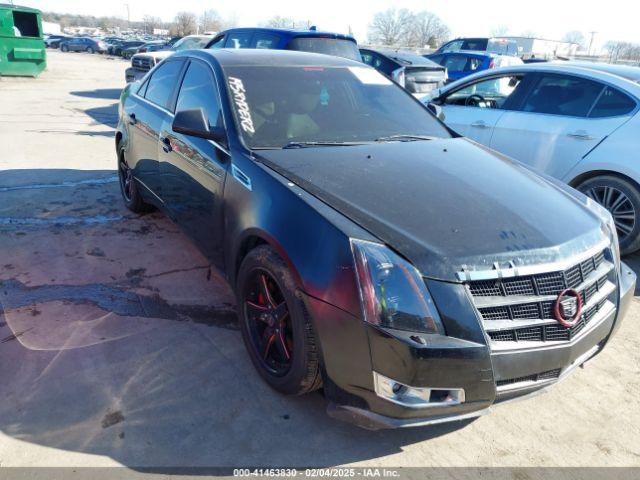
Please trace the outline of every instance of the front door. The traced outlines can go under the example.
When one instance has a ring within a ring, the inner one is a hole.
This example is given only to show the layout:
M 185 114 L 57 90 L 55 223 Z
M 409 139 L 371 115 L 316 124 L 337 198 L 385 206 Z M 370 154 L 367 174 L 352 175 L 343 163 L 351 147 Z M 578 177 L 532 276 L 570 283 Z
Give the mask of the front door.
M 170 215 L 199 246 L 208 258 L 218 266 L 223 266 L 222 243 L 223 224 L 222 209 L 222 198 L 227 169 L 231 161 L 225 147 L 209 140 L 173 132 L 171 123 L 168 119 L 163 125 L 160 137 L 160 148 L 162 187 L 164 201 Z M 193 58 L 188 66 L 178 94 L 175 111 L 202 108 L 211 127 L 216 126 L 224 126 L 218 90 L 213 72 L 209 66 Z

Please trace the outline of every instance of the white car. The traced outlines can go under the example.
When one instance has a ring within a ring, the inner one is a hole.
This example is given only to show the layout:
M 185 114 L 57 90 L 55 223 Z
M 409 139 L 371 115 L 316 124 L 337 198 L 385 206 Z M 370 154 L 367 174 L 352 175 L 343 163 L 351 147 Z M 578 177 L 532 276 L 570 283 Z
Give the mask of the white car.
M 157 64 L 161 62 L 177 51 L 192 49 L 199 49 L 204 47 L 213 37 L 212 35 L 190 35 L 179 40 L 171 47 L 165 50 L 160 50 L 134 54 L 131 60 L 131 67 L 126 69 L 125 74 L 125 79 L 127 83 L 133 82 L 141 79 Z
M 640 114 L 640 68 L 633 67 L 573 62 L 562 62 L 516 66 L 480 72 L 438 89 L 422 101 L 441 106 L 448 126 L 458 133 L 569 184 L 606 207 L 612 214 L 617 228 L 622 252 L 627 254 L 640 249 Z

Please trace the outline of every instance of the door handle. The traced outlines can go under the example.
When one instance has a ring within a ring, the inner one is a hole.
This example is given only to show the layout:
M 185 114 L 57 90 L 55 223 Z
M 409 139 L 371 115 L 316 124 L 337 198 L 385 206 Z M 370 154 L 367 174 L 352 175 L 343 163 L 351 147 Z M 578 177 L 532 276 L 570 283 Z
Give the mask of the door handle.
M 587 132 L 583 130 L 579 130 L 568 134 L 567 136 L 573 138 L 581 140 L 593 140 L 594 138 Z
M 131 113 L 130 115 L 129 113 L 129 121 L 130 125 L 135 125 L 137 122 L 135 113 Z
M 480 120 L 481 121 L 478 121 L 471 123 L 471 127 L 482 128 L 482 129 L 489 128 L 488 126 L 485 122 Z
M 167 137 L 161 137 L 160 140 L 162 142 L 163 146 L 163 150 L 165 153 L 169 153 L 172 151 L 172 147 L 170 139 Z

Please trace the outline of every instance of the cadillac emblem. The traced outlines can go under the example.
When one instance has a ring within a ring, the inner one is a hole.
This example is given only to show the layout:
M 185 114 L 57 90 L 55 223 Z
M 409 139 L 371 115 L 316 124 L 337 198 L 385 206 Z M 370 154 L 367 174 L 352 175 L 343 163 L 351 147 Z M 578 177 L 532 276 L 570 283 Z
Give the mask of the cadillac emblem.
M 560 293 L 555 302 L 554 313 L 556 320 L 562 325 L 568 328 L 574 326 L 579 321 L 582 310 L 582 297 L 580 293 L 573 289 L 567 289 Z

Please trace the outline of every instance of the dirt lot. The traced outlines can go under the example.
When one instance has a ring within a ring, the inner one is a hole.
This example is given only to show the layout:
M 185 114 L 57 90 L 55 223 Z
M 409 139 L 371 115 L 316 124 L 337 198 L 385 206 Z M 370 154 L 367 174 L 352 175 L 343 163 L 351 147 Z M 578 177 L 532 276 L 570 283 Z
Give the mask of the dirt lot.
M 158 213 L 137 218 L 122 207 L 116 182 L 113 131 L 117 116 L 117 100 L 124 81 L 125 62 L 95 55 L 50 53 L 49 70 L 38 79 L 0 79 L 0 311 L 0 466 L 130 466 L 339 465 L 348 464 L 390 466 L 640 466 L 640 305 L 636 298 L 625 323 L 606 351 L 545 395 L 495 408 L 491 414 L 472 422 L 411 430 L 368 432 L 327 418 L 325 401 L 319 393 L 300 398 L 283 398 L 264 385 L 250 366 L 236 326 L 233 299 L 228 286 L 173 224 Z

